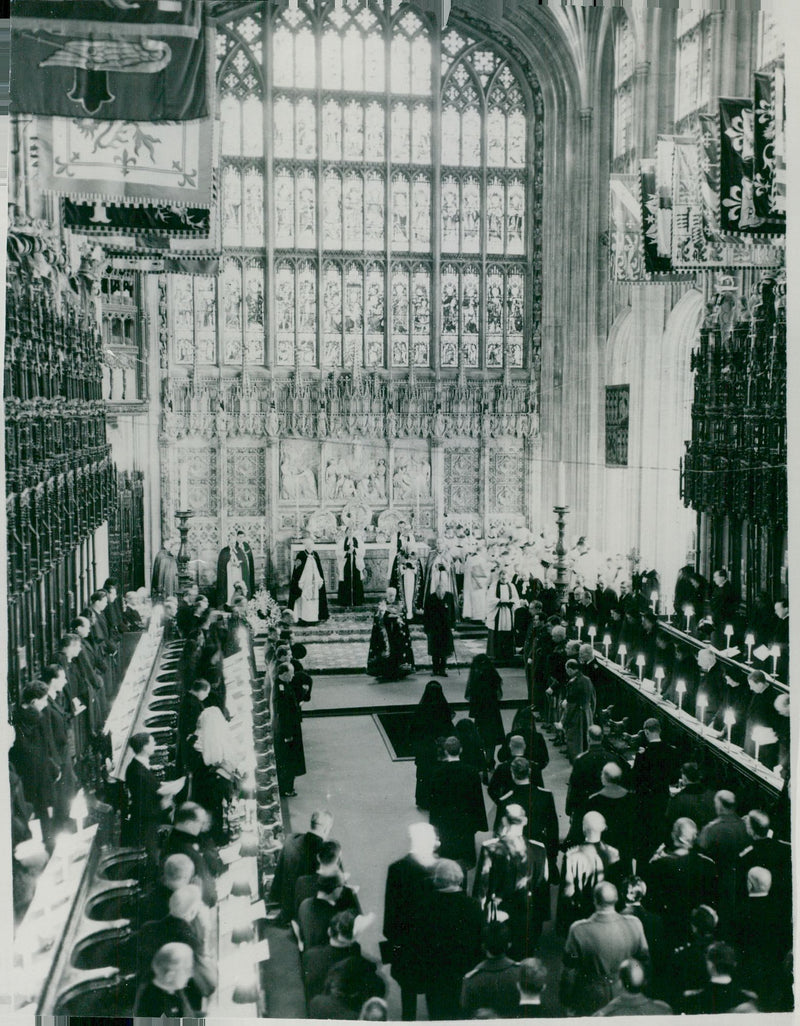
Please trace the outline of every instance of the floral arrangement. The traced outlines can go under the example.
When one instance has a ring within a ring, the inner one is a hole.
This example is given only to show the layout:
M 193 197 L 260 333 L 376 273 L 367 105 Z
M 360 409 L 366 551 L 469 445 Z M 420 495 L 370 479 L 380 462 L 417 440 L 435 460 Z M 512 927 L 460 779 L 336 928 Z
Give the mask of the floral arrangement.
M 261 587 L 247 603 L 247 617 L 254 635 L 263 633 L 270 627 L 279 626 L 281 617 L 281 610 L 279 605 L 265 589 Z

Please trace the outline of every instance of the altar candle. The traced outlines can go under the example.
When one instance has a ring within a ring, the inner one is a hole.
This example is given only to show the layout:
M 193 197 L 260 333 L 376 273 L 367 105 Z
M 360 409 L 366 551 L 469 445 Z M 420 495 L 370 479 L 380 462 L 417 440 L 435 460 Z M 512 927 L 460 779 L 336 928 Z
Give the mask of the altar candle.
M 705 725 L 704 720 L 705 713 L 708 703 L 708 699 L 706 695 L 700 694 L 697 699 L 696 707 L 697 713 L 697 717 L 701 724 L 703 734 Z
M 557 489 L 557 494 L 556 507 L 566 507 L 566 470 L 565 465 L 561 460 L 558 464 Z
M 654 671 L 654 677 L 656 682 L 658 694 L 662 693 L 661 692 L 661 685 L 663 680 L 665 676 L 665 672 L 663 667 L 657 666 Z
M 592 623 L 588 628 L 587 632 L 593 649 L 594 646 L 594 642 L 596 635 L 597 631 L 596 627 Z
M 724 720 L 727 730 L 727 740 L 729 747 L 731 744 L 731 730 L 736 721 L 736 716 L 735 711 L 731 708 L 727 708 L 724 714 Z
M 687 604 L 683 607 L 686 623 L 685 629 L 688 634 L 690 629 L 690 625 L 691 619 L 694 614 L 694 609 L 691 604 Z
M 658 603 L 659 595 L 658 591 L 653 591 L 650 596 L 654 615 L 658 613 Z
M 611 643 L 611 635 L 606 633 L 603 638 L 603 643 L 605 650 L 605 658 L 608 659 L 609 657 L 609 651 Z
M 683 697 L 686 691 L 686 683 L 682 680 L 678 680 L 676 684 L 676 693 L 678 696 L 678 708 L 679 714 L 682 710 L 682 705 Z
M 724 629 L 724 633 L 726 637 L 727 643 L 727 647 L 730 648 L 731 646 L 731 639 L 735 630 L 731 624 L 727 624 Z
M 781 653 L 780 645 L 775 644 L 771 647 L 770 654 L 773 661 L 772 675 L 776 677 L 777 669 L 777 663 Z
M 584 625 L 584 621 L 582 617 L 576 617 L 575 621 L 575 625 L 577 629 L 578 633 L 578 641 L 582 640 L 581 639 L 581 635 L 582 629 Z
M 624 667 L 625 662 L 625 658 L 627 654 L 627 647 L 622 643 L 618 648 L 618 653 L 619 657 L 620 665 Z
M 745 643 L 747 647 L 748 651 L 747 656 L 747 661 L 748 665 L 752 663 L 752 650 L 754 646 L 755 642 L 755 638 L 753 633 L 748 633 L 745 638 Z
M 644 654 L 641 653 L 636 656 L 636 662 L 638 669 L 639 681 L 641 686 L 643 678 L 643 671 L 646 660 Z

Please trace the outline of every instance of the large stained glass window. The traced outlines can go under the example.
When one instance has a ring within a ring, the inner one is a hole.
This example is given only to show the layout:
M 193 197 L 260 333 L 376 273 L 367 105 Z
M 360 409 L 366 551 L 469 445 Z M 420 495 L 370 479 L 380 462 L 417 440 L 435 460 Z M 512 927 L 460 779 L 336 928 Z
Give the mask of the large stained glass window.
M 216 25 L 220 128 L 220 238 L 223 254 L 217 279 L 207 279 L 219 295 L 219 313 L 204 354 L 225 362 L 309 367 L 387 367 L 500 368 L 525 365 L 525 338 L 533 333 L 529 303 L 531 93 L 513 59 L 498 46 L 453 26 L 440 35 L 432 20 L 395 0 L 300 0 L 296 5 L 267 5 Z M 188 361 L 199 348 L 196 321 L 186 311 L 174 345 Z M 192 278 L 180 278 L 186 310 L 193 310 Z

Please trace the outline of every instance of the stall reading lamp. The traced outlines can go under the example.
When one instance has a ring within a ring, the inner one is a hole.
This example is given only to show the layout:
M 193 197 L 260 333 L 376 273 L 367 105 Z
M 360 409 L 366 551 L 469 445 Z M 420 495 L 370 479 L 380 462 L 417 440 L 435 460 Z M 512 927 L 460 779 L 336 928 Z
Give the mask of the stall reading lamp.
M 678 697 L 678 709 L 679 715 L 682 711 L 682 706 L 683 698 L 686 692 L 686 684 L 684 680 L 678 680 L 676 683 L 676 693 Z
M 663 680 L 665 676 L 665 670 L 659 666 L 654 669 L 654 676 L 656 683 L 657 690 L 660 695 L 661 692 L 661 688 Z
M 731 708 L 725 709 L 724 717 L 724 721 L 727 731 L 727 742 L 730 747 L 731 745 L 731 735 L 732 727 L 736 721 L 736 716 L 735 711 Z
M 747 656 L 747 664 L 750 665 L 752 664 L 752 650 L 754 646 L 755 642 L 755 635 L 751 632 L 746 635 L 745 639 L 745 643 L 747 647 L 748 651 Z
M 771 647 L 770 654 L 773 662 L 772 675 L 775 676 L 777 675 L 777 664 L 780 657 L 781 652 L 780 645 L 775 644 Z
M 618 648 L 619 662 L 620 660 L 620 666 L 624 667 L 625 662 L 625 658 L 627 654 L 627 648 L 624 644 L 620 644 Z
M 693 617 L 695 611 L 693 606 L 688 603 L 684 605 L 683 610 L 686 622 L 685 627 L 686 633 L 689 633 L 690 629 L 691 618 Z
M 652 605 L 653 613 L 657 615 L 658 611 L 658 605 L 659 595 L 658 591 L 652 591 L 650 596 Z
M 587 632 L 593 649 L 594 649 L 594 643 L 597 632 L 596 626 L 592 624 L 588 628 Z
M 731 640 L 734 633 L 734 629 L 731 624 L 727 624 L 724 629 L 724 633 L 726 638 L 727 648 L 731 648 Z
M 581 639 L 581 635 L 582 629 L 584 625 L 584 621 L 582 617 L 578 616 L 575 620 L 575 625 L 577 629 L 578 633 L 578 641 L 582 640 Z
M 706 695 L 702 694 L 697 697 L 696 707 L 701 726 L 701 733 L 705 733 L 705 712 L 708 705 L 708 699 Z
M 605 657 L 607 661 L 609 657 L 609 653 L 611 642 L 611 638 L 610 634 L 606 633 L 603 638 L 603 643 L 605 650 Z
M 639 653 L 636 658 L 636 664 L 638 668 L 638 675 L 640 687 L 642 683 L 643 677 L 643 671 L 646 661 L 645 654 Z

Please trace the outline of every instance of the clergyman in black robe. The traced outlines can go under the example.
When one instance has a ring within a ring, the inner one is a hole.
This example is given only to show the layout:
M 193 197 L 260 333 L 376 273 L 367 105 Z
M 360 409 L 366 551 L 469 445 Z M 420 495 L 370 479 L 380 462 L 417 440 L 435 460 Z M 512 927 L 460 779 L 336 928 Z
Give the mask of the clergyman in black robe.
M 374 617 L 367 663 L 367 672 L 382 681 L 398 680 L 414 672 L 415 665 L 410 634 L 403 607 L 396 601 L 396 592 L 394 588 L 388 588 L 386 600 L 381 601 Z
M 244 531 L 238 530 L 236 536 L 235 552 L 240 561 L 242 578 L 245 585 L 248 599 L 252 597 L 255 591 L 255 582 L 254 559 L 251 547 L 245 539 Z
M 161 547 L 154 560 L 151 586 L 151 595 L 154 600 L 162 600 L 177 595 L 179 589 L 178 584 L 178 570 L 176 556 L 166 548 L 166 544 Z
M 364 601 L 364 592 L 361 574 L 359 566 L 362 562 L 361 544 L 359 540 L 348 528 L 343 541 L 344 548 L 342 574 L 338 588 L 338 602 L 340 606 L 353 607 L 363 605 Z

